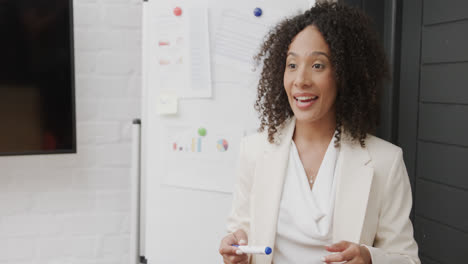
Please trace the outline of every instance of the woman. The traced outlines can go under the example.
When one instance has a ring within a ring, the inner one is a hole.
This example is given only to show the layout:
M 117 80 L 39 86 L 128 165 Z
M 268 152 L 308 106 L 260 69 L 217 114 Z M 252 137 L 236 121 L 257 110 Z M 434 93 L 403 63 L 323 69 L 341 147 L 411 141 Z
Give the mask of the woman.
M 412 204 L 410 184 L 400 148 L 369 134 L 376 128 L 378 117 L 378 88 L 388 74 L 385 56 L 367 17 L 358 10 L 340 4 L 318 4 L 304 13 L 282 22 L 272 30 L 257 57 L 258 62 L 263 62 L 263 69 L 258 88 L 256 107 L 261 119 L 260 133 L 244 139 L 241 146 L 240 163 L 232 210 L 228 223 L 229 234 L 223 239 L 219 250 L 225 263 L 273 263 L 277 264 L 326 263 L 420 263 L 409 214 Z M 243 254 L 232 244 L 246 244 L 273 247 L 273 254 L 268 256 Z

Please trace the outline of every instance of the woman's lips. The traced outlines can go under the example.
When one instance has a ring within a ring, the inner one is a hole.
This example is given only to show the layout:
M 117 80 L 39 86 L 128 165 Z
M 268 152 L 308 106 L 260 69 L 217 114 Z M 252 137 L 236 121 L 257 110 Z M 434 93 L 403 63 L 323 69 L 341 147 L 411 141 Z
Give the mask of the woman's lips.
M 305 96 L 306 95 L 303 95 L 299 96 L 294 96 L 295 102 L 297 107 L 302 110 L 306 109 L 311 106 L 317 101 L 318 97 L 318 96 L 313 95 L 309 95 Z

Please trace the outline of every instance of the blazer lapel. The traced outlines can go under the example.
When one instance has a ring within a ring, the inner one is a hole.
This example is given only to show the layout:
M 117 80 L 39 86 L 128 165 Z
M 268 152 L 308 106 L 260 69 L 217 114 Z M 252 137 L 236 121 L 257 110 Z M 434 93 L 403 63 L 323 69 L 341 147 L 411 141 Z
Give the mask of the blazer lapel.
M 367 149 L 362 147 L 357 143 L 352 142 L 344 137 L 342 137 L 341 144 L 341 149 L 338 160 L 337 169 L 337 182 L 334 214 L 333 227 L 333 243 L 344 240 L 356 243 L 360 243 L 361 235 L 373 176 L 373 168 L 368 165 L 370 161 L 370 157 Z
M 263 158 L 257 167 L 255 174 L 257 178 L 256 181 L 255 208 L 262 208 L 256 212 L 255 231 L 257 240 L 256 243 L 260 243 L 272 247 L 274 246 L 279 206 L 282 193 L 284 180 L 288 163 L 290 147 L 295 125 L 295 120 L 293 117 L 281 131 L 279 138 L 280 142 L 273 144 L 269 144 L 265 150 Z M 264 263 L 271 263 L 272 259 L 272 255 L 267 256 L 263 256 Z

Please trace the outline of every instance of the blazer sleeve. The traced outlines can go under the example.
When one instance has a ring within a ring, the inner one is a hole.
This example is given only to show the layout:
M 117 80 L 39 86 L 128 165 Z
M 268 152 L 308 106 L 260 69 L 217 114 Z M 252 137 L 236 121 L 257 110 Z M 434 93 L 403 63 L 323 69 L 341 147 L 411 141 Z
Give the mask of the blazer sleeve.
M 254 170 L 254 165 L 252 161 L 249 162 L 248 152 L 246 149 L 246 138 L 243 138 L 241 142 L 236 177 L 236 182 L 234 188 L 232 208 L 227 220 L 227 228 L 228 232 L 235 232 L 236 230 L 243 229 L 248 235 L 250 230 L 250 197 L 252 186 Z
M 378 227 L 373 247 L 366 246 L 369 250 L 371 255 L 373 264 L 421 264 L 418 255 L 418 247 L 413 236 L 413 227 L 409 217 L 412 205 L 412 199 L 411 188 L 401 149 L 400 148 L 395 157 L 388 176 L 381 202 L 381 209 L 379 219 Z

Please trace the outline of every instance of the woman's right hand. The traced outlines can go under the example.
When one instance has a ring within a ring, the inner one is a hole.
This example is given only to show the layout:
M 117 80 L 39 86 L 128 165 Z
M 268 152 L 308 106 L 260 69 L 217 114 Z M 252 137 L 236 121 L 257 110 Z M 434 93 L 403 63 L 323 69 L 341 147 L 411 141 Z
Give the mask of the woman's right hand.
M 249 260 L 248 255 L 239 250 L 238 248 L 231 245 L 247 245 L 248 241 L 247 234 L 242 230 L 238 230 L 233 233 L 229 234 L 223 238 L 220 245 L 219 252 L 223 257 L 224 264 L 248 264 Z

